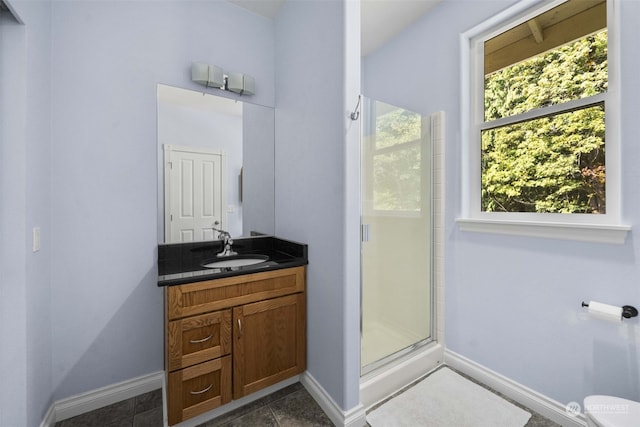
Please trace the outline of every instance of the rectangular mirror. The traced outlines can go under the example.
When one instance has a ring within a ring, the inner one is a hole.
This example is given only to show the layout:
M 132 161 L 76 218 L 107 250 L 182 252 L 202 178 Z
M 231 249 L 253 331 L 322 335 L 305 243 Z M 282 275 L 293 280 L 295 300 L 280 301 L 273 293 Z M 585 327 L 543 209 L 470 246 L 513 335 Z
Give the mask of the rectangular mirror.
M 200 92 L 158 84 L 157 89 L 158 165 L 158 240 L 161 244 L 218 239 L 213 227 L 229 231 L 233 237 L 249 236 L 253 233 L 274 234 L 274 112 L 272 108 Z

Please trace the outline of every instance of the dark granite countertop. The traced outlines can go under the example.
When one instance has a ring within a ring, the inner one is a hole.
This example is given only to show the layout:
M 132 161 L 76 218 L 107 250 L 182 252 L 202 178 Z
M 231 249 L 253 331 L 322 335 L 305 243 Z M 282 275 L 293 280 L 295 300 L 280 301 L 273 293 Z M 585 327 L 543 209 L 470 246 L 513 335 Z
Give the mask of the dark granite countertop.
M 307 245 L 270 236 L 260 236 L 247 238 L 234 239 L 233 250 L 242 255 L 265 255 L 269 257 L 267 261 L 249 266 L 224 268 L 206 268 L 201 265 L 213 261 L 222 248 L 222 241 L 214 241 L 189 243 L 163 244 L 158 244 L 158 286 L 168 286 L 234 276 L 245 274 L 306 265 L 308 264 L 308 250 Z

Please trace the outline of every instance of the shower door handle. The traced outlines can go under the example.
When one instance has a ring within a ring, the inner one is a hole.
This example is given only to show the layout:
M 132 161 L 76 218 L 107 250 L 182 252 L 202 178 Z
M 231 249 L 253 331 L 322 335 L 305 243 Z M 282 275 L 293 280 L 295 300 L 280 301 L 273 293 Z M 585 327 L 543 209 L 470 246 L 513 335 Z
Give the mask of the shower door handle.
M 361 227 L 361 241 L 364 242 L 368 242 L 370 239 L 370 224 L 362 224 Z

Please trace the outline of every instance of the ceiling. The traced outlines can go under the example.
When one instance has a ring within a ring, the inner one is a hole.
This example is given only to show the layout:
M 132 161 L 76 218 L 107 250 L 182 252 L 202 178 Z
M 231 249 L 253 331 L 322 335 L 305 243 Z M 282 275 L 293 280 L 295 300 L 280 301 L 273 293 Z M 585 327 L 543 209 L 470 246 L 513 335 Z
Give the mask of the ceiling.
M 361 44 L 362 56 L 366 56 L 387 42 L 426 13 L 443 0 L 361 0 Z M 286 0 L 227 0 L 232 3 L 263 16 L 273 19 L 276 15 Z
M 557 6 L 486 41 L 484 45 L 485 59 L 484 57 L 485 75 L 489 74 L 522 61 L 604 29 L 607 25 L 606 18 L 606 0 L 571 0 Z

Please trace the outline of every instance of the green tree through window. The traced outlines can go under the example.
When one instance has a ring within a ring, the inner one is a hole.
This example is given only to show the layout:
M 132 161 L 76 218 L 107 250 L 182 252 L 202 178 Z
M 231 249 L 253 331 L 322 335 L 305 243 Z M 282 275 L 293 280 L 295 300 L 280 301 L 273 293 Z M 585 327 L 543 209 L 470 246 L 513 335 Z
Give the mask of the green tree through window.
M 605 114 L 604 101 L 539 117 L 482 130 L 481 163 L 482 211 L 579 213 L 602 214 L 606 212 L 605 185 Z M 607 31 L 604 30 L 505 68 L 486 76 L 484 95 L 485 122 L 518 115 L 533 110 L 593 96 L 607 91 Z

